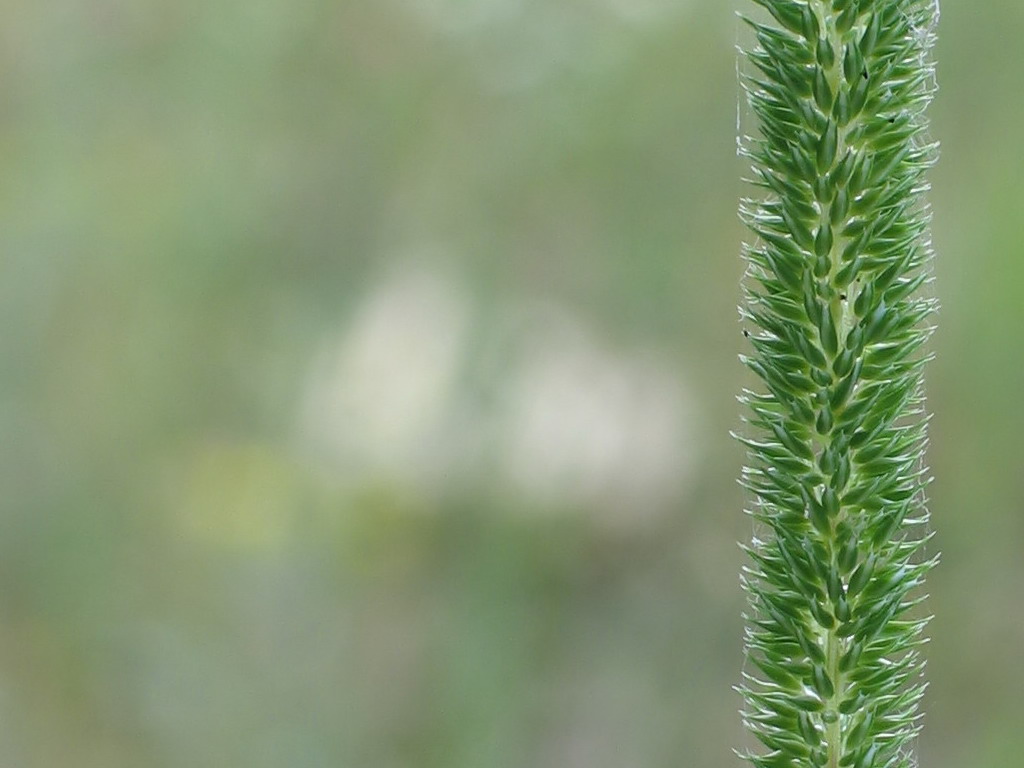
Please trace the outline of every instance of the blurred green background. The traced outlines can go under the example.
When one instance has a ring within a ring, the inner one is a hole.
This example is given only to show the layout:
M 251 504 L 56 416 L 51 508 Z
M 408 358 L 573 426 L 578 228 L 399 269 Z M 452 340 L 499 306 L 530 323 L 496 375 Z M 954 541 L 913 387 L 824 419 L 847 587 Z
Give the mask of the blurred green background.
M 733 691 L 742 663 L 738 547 L 751 533 L 736 480 L 743 454 L 727 433 L 739 424 L 741 228 L 735 216 L 744 166 L 736 157 L 738 0 L 58 0 L 5 0 L 0 20 L 0 766 L 13 768 L 208 767 L 377 768 L 714 768 L 739 765 L 729 749 L 745 744 Z M 923 767 L 1019 765 L 1024 748 L 1024 468 L 1022 458 L 1024 367 L 1023 5 L 946 0 L 937 53 L 941 91 L 931 115 L 944 152 L 934 180 L 937 292 L 943 305 L 929 379 L 934 526 L 944 562 L 931 579 L 933 621 Z

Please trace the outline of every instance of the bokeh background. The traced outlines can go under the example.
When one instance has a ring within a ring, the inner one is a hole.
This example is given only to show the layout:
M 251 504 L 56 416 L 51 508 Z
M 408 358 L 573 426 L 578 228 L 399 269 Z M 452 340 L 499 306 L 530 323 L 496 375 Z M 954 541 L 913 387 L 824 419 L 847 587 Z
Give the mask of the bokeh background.
M 738 425 L 740 244 L 736 58 L 738 0 L 80 0 L 4 0 L 0 15 L 0 760 L 3 768 L 272 768 L 708 768 L 739 765 L 729 749 L 745 743 L 732 690 L 742 665 L 738 542 L 751 534 L 736 479 L 743 454 L 727 433 Z M 934 618 L 922 767 L 1017 766 L 1024 751 L 1024 459 L 1024 340 L 1023 5 L 1007 0 L 945 0 L 938 52 L 941 93 L 931 115 L 944 152 L 933 178 L 936 291 L 943 305 L 929 379 L 934 530 L 945 560 L 930 580 Z

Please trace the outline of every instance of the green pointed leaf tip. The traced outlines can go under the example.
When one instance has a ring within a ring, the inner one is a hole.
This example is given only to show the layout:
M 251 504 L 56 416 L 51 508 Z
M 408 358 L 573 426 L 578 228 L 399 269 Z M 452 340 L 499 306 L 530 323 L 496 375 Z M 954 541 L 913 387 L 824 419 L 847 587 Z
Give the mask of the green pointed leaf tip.
M 748 335 L 753 351 L 742 360 L 761 381 L 761 392 L 744 392 L 748 430 L 740 437 L 750 456 L 741 484 L 754 496 L 750 512 L 759 527 L 741 580 L 750 600 L 745 647 L 750 664 L 742 686 L 744 724 L 763 747 L 740 755 L 756 768 L 900 768 L 914 764 L 911 742 L 919 730 L 923 631 L 927 621 L 918 611 L 921 584 L 936 560 L 922 555 L 928 538 L 923 459 L 927 439 L 921 380 L 934 301 L 919 296 L 931 257 L 924 177 L 936 157 L 923 112 L 932 95 L 934 77 L 930 58 L 937 7 L 934 0 L 752 0 L 760 9 L 748 22 L 756 41 L 746 54 L 755 75 L 744 79 L 744 90 L 759 130 L 743 142 L 761 198 L 744 206 L 742 217 L 754 236 L 744 255 L 750 265 L 745 318 L 757 328 Z

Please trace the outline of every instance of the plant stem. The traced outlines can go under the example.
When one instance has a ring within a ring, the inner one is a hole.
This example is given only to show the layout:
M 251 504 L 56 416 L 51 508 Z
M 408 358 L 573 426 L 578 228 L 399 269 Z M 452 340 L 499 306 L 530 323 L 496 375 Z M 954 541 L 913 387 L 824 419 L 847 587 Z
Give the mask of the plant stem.
M 835 693 L 827 704 L 831 711 L 836 711 L 844 693 L 844 687 L 841 673 L 839 669 L 839 662 L 841 651 L 841 641 L 831 629 L 826 636 L 826 644 L 827 671 L 835 687 Z M 826 737 L 828 768 L 839 768 L 839 762 L 842 752 L 843 744 L 841 720 L 837 717 L 827 728 Z

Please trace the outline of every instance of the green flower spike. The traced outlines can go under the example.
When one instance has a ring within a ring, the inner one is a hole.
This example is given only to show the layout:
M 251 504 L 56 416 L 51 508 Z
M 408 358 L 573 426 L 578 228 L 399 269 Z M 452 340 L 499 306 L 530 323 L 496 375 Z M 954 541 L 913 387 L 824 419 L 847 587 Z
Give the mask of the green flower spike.
M 936 560 L 922 556 L 927 533 L 925 449 L 927 418 L 923 409 L 922 372 L 934 301 L 919 294 L 931 256 L 925 174 L 936 158 L 936 146 L 927 139 L 924 111 L 935 87 L 930 54 L 938 11 L 934 0 L 753 0 L 768 12 L 763 21 L 746 19 L 757 41 L 744 53 L 753 67 L 743 86 L 761 134 L 744 144 L 760 195 L 742 205 L 742 217 L 757 239 L 744 250 L 749 265 L 744 312 L 752 354 L 741 359 L 761 380 L 760 392 L 744 391 L 748 429 L 740 439 L 750 453 L 741 483 L 751 492 L 756 531 L 742 580 L 750 599 L 745 638 L 747 663 L 742 686 L 745 725 L 764 746 L 742 756 L 757 768 L 912 768 L 912 744 L 920 728 L 925 617 L 919 617 L 920 584 Z

